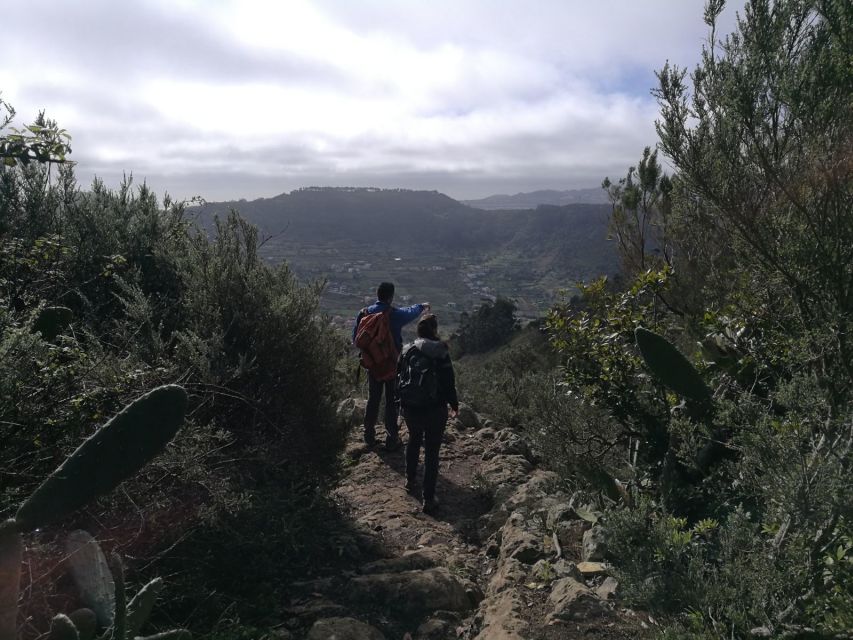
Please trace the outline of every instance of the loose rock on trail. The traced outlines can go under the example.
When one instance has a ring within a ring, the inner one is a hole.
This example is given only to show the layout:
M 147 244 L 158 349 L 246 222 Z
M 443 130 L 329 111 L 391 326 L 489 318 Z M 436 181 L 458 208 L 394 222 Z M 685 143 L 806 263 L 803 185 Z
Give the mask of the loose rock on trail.
M 600 561 L 607 541 L 602 530 L 580 516 L 554 473 L 537 468 L 525 441 L 515 431 L 497 426 L 465 407 L 458 418 L 449 422 L 442 447 L 437 494 L 441 504 L 434 515 L 423 514 L 419 500 L 405 492 L 404 450 L 369 449 L 362 444 L 360 426 L 364 411 L 363 400 L 348 399 L 340 404 L 339 417 L 351 431 L 345 454 L 346 474 L 333 494 L 350 518 L 353 533 L 341 542 L 341 561 L 330 575 L 294 585 L 294 596 L 287 611 L 289 618 L 277 631 L 278 637 L 319 640 L 504 640 L 595 638 L 638 638 L 649 633 L 639 615 L 618 605 L 618 585 Z

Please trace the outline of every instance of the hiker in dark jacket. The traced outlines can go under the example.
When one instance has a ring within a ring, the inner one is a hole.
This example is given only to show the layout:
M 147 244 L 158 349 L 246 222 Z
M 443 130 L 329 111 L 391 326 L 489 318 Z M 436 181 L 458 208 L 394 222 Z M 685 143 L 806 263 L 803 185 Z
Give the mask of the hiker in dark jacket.
M 364 441 L 369 446 L 375 445 L 375 425 L 378 415 L 380 402 L 384 391 L 385 397 L 385 420 L 386 438 L 385 445 L 387 450 L 396 450 L 399 446 L 397 418 L 398 417 L 394 394 L 395 380 L 377 380 L 368 370 L 368 398 L 364 421 Z M 383 312 L 390 309 L 389 319 L 390 329 L 398 354 L 402 349 L 402 327 L 411 322 L 430 308 L 428 303 L 419 303 L 408 307 L 396 308 L 392 306 L 395 289 L 393 282 L 382 282 L 377 289 L 377 301 L 359 312 L 354 324 L 352 337 L 354 342 L 360 321 L 367 315 Z
M 430 359 L 437 376 L 437 386 L 434 399 L 425 406 L 408 406 L 401 393 L 401 406 L 409 433 L 409 438 L 406 450 L 406 489 L 411 495 L 416 495 L 416 480 L 421 444 L 424 448 L 423 512 L 432 513 L 439 506 L 435 493 L 439 462 L 439 451 L 448 416 L 448 405 L 451 417 L 458 415 L 458 403 L 454 373 L 447 344 L 439 339 L 437 317 L 428 313 L 418 323 L 416 340 L 404 350 L 399 367 L 405 367 L 407 360 L 413 356 L 410 350 L 416 350 Z

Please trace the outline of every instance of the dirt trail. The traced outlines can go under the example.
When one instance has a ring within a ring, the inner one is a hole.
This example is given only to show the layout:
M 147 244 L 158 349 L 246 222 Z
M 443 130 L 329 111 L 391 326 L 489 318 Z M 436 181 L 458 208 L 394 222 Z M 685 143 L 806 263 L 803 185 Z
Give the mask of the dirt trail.
M 357 441 L 357 430 L 353 430 L 352 441 L 346 452 L 355 462 L 344 483 L 335 493 L 350 507 L 353 520 L 374 532 L 383 542 L 384 548 L 390 553 L 402 553 L 426 546 L 433 546 L 439 543 L 456 547 L 466 547 L 476 540 L 476 521 L 491 507 L 491 500 L 484 488 L 476 488 L 476 475 L 482 449 L 474 435 L 460 432 L 455 426 L 450 426 L 441 449 L 441 465 L 437 491 L 440 502 L 437 512 L 431 515 L 422 514 L 420 501 L 405 492 L 405 448 L 390 453 L 379 447 L 369 451 Z
M 341 557 L 333 574 L 297 585 L 286 628 L 280 630 L 281 637 L 315 640 L 408 640 L 504 640 L 578 638 L 638 638 L 645 633 L 640 618 L 614 604 L 614 586 L 599 563 L 580 564 L 583 538 L 592 525 L 576 516 L 569 497 L 559 491 L 556 475 L 535 468 L 525 442 L 515 433 L 483 421 L 469 409 L 449 424 L 442 447 L 437 494 L 441 504 L 434 515 L 423 514 L 419 501 L 405 492 L 404 448 L 390 453 L 381 448 L 367 449 L 359 439 L 363 402 L 351 399 L 342 404 L 340 415 L 351 427 L 345 457 L 346 473 L 334 496 L 349 516 L 352 530 L 341 538 Z

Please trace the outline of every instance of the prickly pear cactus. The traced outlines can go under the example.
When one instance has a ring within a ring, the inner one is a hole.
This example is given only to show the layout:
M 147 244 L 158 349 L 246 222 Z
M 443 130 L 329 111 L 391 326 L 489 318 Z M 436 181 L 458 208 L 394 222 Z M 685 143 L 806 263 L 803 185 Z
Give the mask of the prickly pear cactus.
M 88 439 L 50 476 L 43 482 L 18 510 L 15 518 L 21 531 L 29 531 L 64 517 L 97 496 L 108 492 L 137 471 L 164 449 L 183 423 L 187 402 L 187 394 L 181 386 L 167 385 L 155 389 L 132 402 Z
M 81 608 L 71 612 L 68 616 L 76 628 L 78 632 L 80 640 L 93 640 L 97 630 L 97 616 L 90 608 Z
M 72 322 L 72 311 L 66 307 L 57 306 L 44 308 L 36 319 L 33 326 L 33 330 L 42 334 L 43 338 L 48 341 L 53 341 L 60 332 Z
M 48 640 L 80 640 L 78 631 L 70 618 L 63 614 L 59 614 L 53 618 L 50 631 L 48 635 Z
M 79 590 L 81 602 L 95 612 L 99 626 L 107 627 L 113 624 L 116 600 L 116 587 L 106 558 L 97 541 L 86 531 L 78 530 L 69 534 L 66 543 L 66 551 L 71 575 Z
M 668 387 L 678 394 L 694 402 L 705 405 L 710 402 L 712 393 L 693 366 L 671 343 L 661 336 L 642 327 L 638 327 L 635 331 L 636 340 L 645 363 L 656 377 Z
M 143 587 L 130 602 L 127 607 L 127 620 L 126 625 L 128 638 L 134 638 L 138 636 L 143 626 L 150 616 L 157 598 L 163 586 L 163 582 L 161 578 L 156 578 Z
M 16 636 L 17 605 L 18 601 L 23 546 L 21 536 L 13 519 L 0 523 L 0 640 L 14 640 Z

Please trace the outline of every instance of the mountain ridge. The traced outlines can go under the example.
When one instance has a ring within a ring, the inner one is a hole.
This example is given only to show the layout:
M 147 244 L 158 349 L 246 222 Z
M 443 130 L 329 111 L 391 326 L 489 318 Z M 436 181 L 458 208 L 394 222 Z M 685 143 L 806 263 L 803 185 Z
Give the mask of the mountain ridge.
M 472 207 L 487 210 L 520 209 L 534 209 L 538 206 L 543 205 L 561 206 L 571 204 L 608 204 L 606 193 L 600 187 L 566 190 L 540 190 L 529 192 L 520 192 L 513 195 L 505 194 L 497 194 L 478 199 L 461 200 L 462 203 Z
M 519 300 L 520 310 L 529 317 L 544 313 L 557 298 L 557 291 L 573 287 L 576 282 L 617 272 L 617 259 L 613 244 L 606 239 L 610 206 L 585 204 L 545 205 L 533 209 L 487 210 L 470 207 L 439 192 L 392 189 L 311 187 L 252 201 L 209 203 L 196 208 L 202 225 L 210 228 L 215 215 L 222 218 L 233 208 L 258 228 L 264 241 L 259 251 L 270 263 L 287 263 L 300 278 L 326 281 L 329 289 L 324 299 L 327 311 L 342 315 L 372 293 L 377 282 L 390 279 L 397 283 L 401 301 L 411 295 L 447 306 L 449 317 L 499 295 Z

